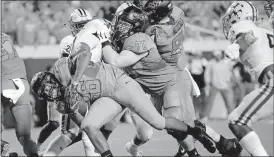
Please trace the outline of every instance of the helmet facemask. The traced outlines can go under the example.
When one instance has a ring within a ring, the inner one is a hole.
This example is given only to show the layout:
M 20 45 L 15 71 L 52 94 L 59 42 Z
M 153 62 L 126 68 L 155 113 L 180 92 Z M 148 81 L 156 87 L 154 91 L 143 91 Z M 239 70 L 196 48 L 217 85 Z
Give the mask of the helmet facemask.
M 55 75 L 49 72 L 44 72 L 40 74 L 39 78 L 33 78 L 32 83 L 32 87 L 31 87 L 33 91 L 40 100 L 53 101 L 59 101 L 63 100 L 64 93 L 64 89 L 63 86 L 55 76 Z
M 120 15 L 116 17 L 114 27 L 115 33 L 114 31 L 113 38 L 113 42 L 123 43 L 126 38 L 138 32 L 144 32 L 145 30 L 148 26 L 148 18 L 145 13 L 140 10 L 141 9 L 134 7 L 136 6 L 132 6 L 124 10 L 126 11 Z
M 75 23 L 70 21 L 70 23 L 69 21 L 71 31 L 73 35 L 75 35 L 80 32 L 80 31 L 86 24 L 87 23 L 91 20 L 86 20 L 88 21 L 75 22 Z
M 223 28 L 223 32 L 227 40 L 228 38 L 229 32 L 232 26 L 240 21 L 249 20 L 255 22 L 257 21 L 258 14 L 258 10 L 256 9 L 254 5 L 249 2 L 245 1 L 241 1 L 237 2 L 234 2 L 229 8 L 226 14 L 222 19 Z

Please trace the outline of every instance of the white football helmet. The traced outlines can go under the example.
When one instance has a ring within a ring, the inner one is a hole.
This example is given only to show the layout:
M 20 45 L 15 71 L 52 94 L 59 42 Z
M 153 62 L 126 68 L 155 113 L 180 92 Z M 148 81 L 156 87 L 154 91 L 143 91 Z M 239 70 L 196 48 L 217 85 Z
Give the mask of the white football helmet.
M 255 23 L 258 19 L 258 11 L 256 7 L 250 2 L 246 1 L 237 1 L 233 3 L 232 3 L 230 7 L 228 9 L 225 15 L 222 19 L 223 27 L 223 32 L 226 38 L 227 39 L 228 39 L 228 35 L 231 27 L 233 26 L 231 25 L 238 23 L 239 21 L 250 20 Z
M 75 9 L 71 14 L 69 20 L 69 24 L 72 31 L 72 34 L 76 35 L 85 24 L 93 19 L 92 15 L 86 10 L 81 8 L 77 8 L 79 9 Z

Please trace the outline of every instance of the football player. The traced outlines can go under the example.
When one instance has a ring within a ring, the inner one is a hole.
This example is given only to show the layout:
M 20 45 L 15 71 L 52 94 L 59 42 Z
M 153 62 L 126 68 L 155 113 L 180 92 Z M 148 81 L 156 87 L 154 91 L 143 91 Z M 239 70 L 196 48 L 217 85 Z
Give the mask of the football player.
M 32 109 L 29 97 L 30 97 L 30 89 L 26 74 L 26 70 L 24 62 L 18 55 L 18 54 L 11 39 L 7 34 L 1 33 L 1 48 L 2 70 L 2 80 L 1 101 L 2 105 L 9 106 L 11 112 L 15 120 L 15 130 L 17 139 L 22 146 L 24 153 L 28 156 L 38 156 L 36 143 L 31 139 L 31 125 Z
M 265 11 L 267 15 L 270 19 L 269 19 L 273 29 L 274 27 L 274 0 L 267 0 L 267 3 L 264 7 Z
M 71 60 L 71 58 L 61 58 L 56 62 L 54 74 L 47 72 L 42 72 L 38 73 L 33 77 L 32 84 L 32 88 L 40 98 L 54 101 L 61 100 L 65 101 L 65 112 L 70 114 L 70 116 L 87 134 L 97 150 L 100 152 L 101 156 L 112 156 L 112 154 L 106 141 L 106 140 L 99 129 L 107 122 L 109 121 L 119 114 L 122 110 L 121 105 L 127 107 L 135 112 L 151 125 L 157 129 L 171 129 L 177 132 L 177 136 L 179 136 L 185 132 L 191 134 L 204 144 L 211 144 L 209 140 L 201 129 L 191 127 L 173 118 L 165 118 L 160 115 L 154 107 L 150 100 L 146 97 L 144 92 L 138 83 L 126 75 L 123 71 L 116 67 L 103 63 L 95 63 L 89 61 L 93 51 L 99 51 L 101 48 L 96 49 L 98 43 L 92 41 L 93 37 L 91 36 L 84 41 L 78 43 L 76 38 L 75 53 L 79 54 Z M 125 66 L 135 63 L 148 54 L 131 57 L 127 56 L 117 61 Z M 92 103 L 86 116 L 84 118 L 78 111 L 79 106 L 82 105 L 86 106 L 90 102 Z M 103 48 L 111 44 L 108 42 L 102 42 L 102 46 Z M 128 50 L 124 50 L 120 54 L 127 54 Z M 101 42 L 97 38 L 97 42 Z M 120 106 L 117 102 L 121 104 Z
M 92 32 L 99 34 L 103 34 L 106 29 L 101 29 L 107 27 L 105 25 L 106 20 L 100 19 L 94 19 L 88 11 L 84 9 L 80 8 L 75 10 L 71 13 L 69 24 L 73 34 L 67 36 L 61 41 L 60 46 L 60 57 L 72 57 L 71 51 L 75 37 L 80 31 L 80 30 L 84 30 L 84 33 L 80 32 L 83 34 L 88 34 Z M 85 152 L 87 156 L 98 156 L 99 154 L 94 152 L 94 148 L 90 141 L 84 132 L 79 134 L 79 129 L 77 125 L 70 119 L 68 115 L 64 114 L 62 117 L 62 128 L 61 130 L 62 134 L 58 136 L 55 140 L 51 142 L 46 150 L 43 154 L 45 156 L 56 156 L 61 153 L 63 149 L 67 146 L 82 140 L 84 147 Z M 111 132 L 116 126 L 121 116 L 120 114 L 116 119 L 105 125 L 101 130 L 107 138 Z M 56 115 L 50 117 L 59 117 L 60 113 L 56 110 L 54 105 L 54 107 L 48 109 L 48 115 Z M 90 60 L 94 62 L 101 62 L 101 53 L 94 51 L 98 53 L 92 53 L 98 57 L 92 57 Z M 48 107 L 52 104 L 55 105 L 53 102 L 49 102 Z M 98 29 L 97 25 L 99 25 L 100 29 Z M 64 138 L 66 134 L 68 138 Z
M 114 29 L 115 30 L 113 38 L 114 45 L 118 46 L 117 50 L 130 50 L 130 54 L 128 51 L 126 54 L 121 52 L 119 55 L 115 51 L 109 52 L 106 50 L 112 51 L 110 46 L 103 48 L 104 55 L 106 62 L 114 65 L 125 70 L 128 74 L 144 87 L 149 94 L 157 95 L 160 97 L 164 97 L 164 104 L 174 104 L 178 105 L 182 103 L 179 95 L 182 94 L 178 89 L 179 80 L 177 78 L 177 70 L 166 64 L 159 54 L 155 45 L 149 36 L 141 32 L 145 30 L 148 26 L 148 18 L 144 12 L 133 5 L 131 5 L 122 11 L 116 18 Z M 122 57 L 128 56 L 126 57 L 142 54 L 144 54 L 149 51 L 149 55 L 133 65 L 125 66 L 123 62 L 120 61 Z M 207 149 L 215 149 L 213 146 L 207 145 Z M 147 128 L 145 129 L 138 125 L 137 130 L 138 134 L 138 127 L 142 128 L 142 130 L 150 130 Z M 168 132 L 177 138 L 175 132 L 169 132 Z M 177 96 L 177 100 L 175 94 L 179 94 Z M 142 141 L 143 144 L 146 141 Z M 136 153 L 130 153 L 133 155 Z M 136 117 L 135 115 L 133 119 Z
M 273 57 L 274 39 L 272 31 L 259 27 L 255 24 L 258 19 L 258 10 L 251 2 L 245 1 L 235 1 L 228 9 L 226 15 L 222 18 L 225 37 L 230 41 L 231 45 L 226 49 L 225 53 L 228 58 L 235 59 L 239 59 L 248 68 L 250 72 L 262 85 L 260 88 L 256 89 L 244 97 L 240 104 L 229 116 L 229 127 L 245 149 L 253 156 L 268 156 L 268 155 L 261 143 L 259 137 L 251 127 L 252 122 L 263 119 L 269 116 L 273 115 L 273 71 L 274 73 Z
M 192 101 L 192 93 L 197 96 L 199 93 L 196 83 L 188 71 L 185 67 L 186 66 L 185 55 L 183 51 L 184 23 L 184 13 L 179 7 L 172 6 L 171 1 L 155 1 L 151 0 L 146 2 L 142 4 L 144 10 L 148 13 L 149 17 L 149 21 L 151 26 L 147 28 L 146 33 L 151 36 L 156 44 L 158 50 L 163 59 L 170 65 L 177 68 L 181 74 L 181 78 L 183 81 L 183 90 L 184 94 L 183 97 L 185 103 L 181 106 L 174 106 L 174 104 L 169 104 L 172 106 L 163 106 L 164 110 L 163 112 L 164 116 L 172 116 L 185 121 L 193 125 L 193 121 L 198 125 L 203 127 L 212 138 L 216 144 L 217 148 L 221 154 L 225 155 L 232 155 L 231 152 L 238 154 L 239 152 L 235 150 L 234 143 L 236 144 L 237 148 L 241 146 L 234 140 L 236 139 L 229 140 L 225 138 L 217 133 L 211 128 L 209 126 L 205 126 L 198 122 L 196 119 L 193 102 Z M 183 145 L 187 148 L 187 152 L 189 156 L 199 156 L 194 146 L 193 140 L 189 135 L 185 140 L 177 142 L 181 145 Z M 142 140 L 138 139 L 138 136 L 135 136 L 134 140 L 127 144 L 127 147 L 130 152 L 138 152 L 138 146 L 142 145 L 145 141 L 141 142 Z M 182 156 L 186 153 L 180 145 L 178 153 L 177 152 L 176 156 Z M 158 101 L 156 97 L 156 103 L 162 103 Z M 143 128 L 139 130 L 148 130 Z

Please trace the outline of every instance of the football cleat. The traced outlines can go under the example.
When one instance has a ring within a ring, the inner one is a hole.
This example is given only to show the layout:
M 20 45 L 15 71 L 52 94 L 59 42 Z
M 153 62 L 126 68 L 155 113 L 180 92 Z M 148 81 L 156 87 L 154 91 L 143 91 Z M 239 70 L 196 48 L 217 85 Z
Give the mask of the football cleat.
M 5 155 L 8 151 L 10 146 L 9 143 L 3 140 L 1 140 L 1 156 L 5 156 Z
M 216 149 L 214 143 L 210 137 L 206 134 L 205 130 L 204 130 L 200 127 L 199 126 L 195 126 L 193 129 L 193 132 L 191 134 L 192 136 L 202 144 L 203 144 L 204 147 L 211 153 L 215 153 Z
M 236 138 L 232 139 L 224 139 L 222 143 L 220 142 L 219 141 L 216 145 L 216 147 L 220 154 L 222 154 L 223 157 L 236 157 L 241 156 L 242 151 L 243 149 L 239 142 Z
M 131 142 L 129 142 L 127 143 L 125 148 L 128 153 L 129 153 L 134 157 L 142 157 L 143 155 L 143 154 L 138 148 L 134 148 Z
M 179 147 L 178 152 L 176 153 L 174 157 L 181 157 L 185 155 L 187 153 L 185 149 L 180 146 Z

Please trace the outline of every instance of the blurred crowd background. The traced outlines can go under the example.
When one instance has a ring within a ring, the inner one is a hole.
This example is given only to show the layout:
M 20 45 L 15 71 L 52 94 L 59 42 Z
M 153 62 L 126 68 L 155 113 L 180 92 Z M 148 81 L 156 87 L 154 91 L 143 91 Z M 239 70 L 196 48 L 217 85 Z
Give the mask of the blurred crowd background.
M 1 6 L 2 12 L 2 31 L 10 35 L 16 45 L 20 47 L 28 46 L 53 45 L 59 44 L 63 37 L 71 33 L 67 24 L 70 13 L 75 9 L 79 7 L 87 9 L 92 15 L 110 20 L 112 19 L 117 7 L 125 1 L 3 1 Z M 194 98 L 194 102 L 198 117 L 202 119 L 207 120 L 210 116 L 216 95 L 220 93 L 224 101 L 228 113 L 230 113 L 241 101 L 244 96 L 258 86 L 242 64 L 239 62 L 234 62 L 227 60 L 223 60 L 224 56 L 224 52 L 217 49 L 216 51 L 208 52 L 197 51 L 187 52 L 188 62 L 187 66 L 193 77 L 197 83 L 201 91 L 201 97 Z M 174 1 L 173 4 L 183 9 L 185 13 L 185 21 L 188 26 L 185 32 L 185 39 L 208 40 L 206 39 L 223 40 L 222 27 L 221 18 L 232 1 Z M 45 107 L 38 106 L 33 103 L 36 113 L 33 118 L 37 126 L 42 126 L 46 121 L 46 114 Z M 251 1 L 258 9 L 261 17 L 267 19 L 263 7 L 266 1 Z M 13 125 L 9 122 L 5 122 L 7 128 Z M 7 113 L 6 118 L 11 117 Z M 193 27 L 198 29 L 189 29 Z
M 70 33 L 68 26 L 66 25 L 70 14 L 75 8 L 81 7 L 87 9 L 92 15 L 105 18 L 111 20 L 116 9 L 123 1 L 3 1 L 1 6 L 2 12 L 2 31 L 10 35 L 13 39 L 15 43 L 21 46 L 28 45 L 37 45 L 58 44 L 62 38 Z M 231 1 L 174 1 L 173 4 L 183 9 L 186 17 L 184 22 L 217 32 L 222 33 L 222 26 L 221 19 L 227 8 L 231 3 Z M 209 35 L 198 31 L 188 30 L 186 32 L 186 38 L 203 38 Z M 266 17 L 263 7 L 266 1 L 252 1 L 258 9 L 261 14 L 261 17 Z M 24 37 L 28 35 L 28 39 Z

